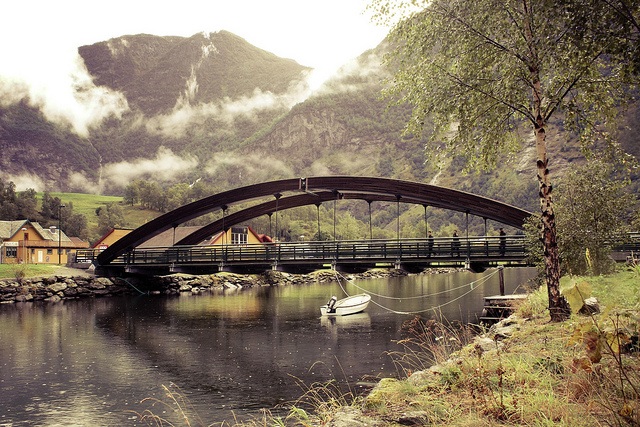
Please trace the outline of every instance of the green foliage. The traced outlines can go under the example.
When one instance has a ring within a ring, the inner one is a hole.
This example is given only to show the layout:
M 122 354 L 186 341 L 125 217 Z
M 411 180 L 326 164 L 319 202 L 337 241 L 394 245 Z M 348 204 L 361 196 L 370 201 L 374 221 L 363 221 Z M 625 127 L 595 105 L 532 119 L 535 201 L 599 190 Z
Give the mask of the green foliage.
M 125 226 L 126 222 L 122 207 L 116 203 L 109 203 L 104 207 L 98 209 L 96 213 L 98 217 L 98 232 L 103 235 L 113 228 L 121 228 Z
M 583 278 L 573 276 L 561 282 L 561 293 L 567 300 L 571 308 L 573 313 L 577 313 L 583 305 L 585 300 L 591 296 L 592 288 L 588 281 Z
M 464 157 L 471 165 L 493 165 L 503 152 L 517 149 L 520 145 L 519 124 L 526 120 L 532 127 L 536 124 L 535 106 L 540 107 L 544 122 L 561 106 L 568 115 L 570 124 L 580 120 L 579 131 L 591 131 L 595 123 L 613 123 L 592 118 L 615 118 L 615 109 L 609 108 L 608 100 L 625 96 L 621 89 L 625 81 L 619 77 L 626 71 L 627 62 L 620 56 L 614 62 L 611 55 L 613 49 L 633 46 L 633 41 L 620 39 L 616 48 L 607 34 L 608 30 L 622 32 L 611 19 L 614 9 L 594 2 L 572 2 L 562 5 L 548 3 L 529 8 L 521 2 L 494 3 L 481 1 L 433 1 L 417 3 L 421 10 L 398 22 L 390 36 L 398 44 L 387 60 L 397 71 L 386 94 L 413 107 L 412 117 L 407 124 L 407 132 L 420 136 L 428 123 L 433 123 L 433 142 L 444 141 L 448 151 Z M 382 20 L 397 12 L 403 12 L 397 2 L 380 1 L 372 2 Z M 581 27 L 573 20 L 578 9 L 583 20 Z M 532 88 L 542 97 L 538 105 Z M 639 13 L 635 3 L 630 13 Z
M 0 264 L 0 279 L 13 278 L 22 280 L 23 278 L 40 277 L 52 275 L 56 273 L 61 267 L 57 265 L 45 264 Z
M 123 199 L 125 203 L 133 206 L 139 204 L 146 208 L 162 212 L 166 212 L 200 199 L 216 192 L 211 187 L 206 184 L 200 182 L 193 185 L 185 183 L 178 183 L 165 187 L 154 181 L 145 180 L 139 179 L 132 182 L 126 187 L 124 191 L 125 195 Z
M 414 110 L 404 133 L 421 136 L 427 125 L 433 153 L 454 156 L 453 163 L 463 158 L 469 168 L 491 168 L 506 154 L 522 148 L 524 140 L 520 132 L 524 124 L 533 132 L 536 152 L 536 165 L 545 251 L 546 277 L 550 298 L 551 320 L 560 321 L 568 317 L 569 311 L 558 292 L 559 262 L 548 159 L 547 141 L 548 123 L 554 115 L 564 114 L 564 126 L 578 133 L 593 146 L 601 140 L 611 143 L 619 107 L 630 97 L 634 85 L 629 80 L 627 52 L 636 50 L 638 19 L 640 8 L 636 1 L 629 9 L 628 26 L 621 28 L 616 7 L 607 3 L 576 0 L 560 4 L 552 2 L 507 1 L 499 3 L 481 0 L 465 1 L 434 0 L 412 3 L 413 13 L 398 21 L 390 37 L 396 46 L 386 60 L 396 72 L 386 94 L 399 105 L 409 104 Z M 374 8 L 380 16 L 386 17 L 405 10 L 394 1 L 374 0 Z M 582 19 L 578 25 L 573 18 L 578 12 Z M 610 32 L 621 36 L 612 40 Z
M 32 188 L 25 191 L 17 192 L 15 184 L 11 181 L 5 183 L 0 177 L 0 220 L 13 220 L 28 219 L 36 221 L 40 218 L 37 209 L 37 200 L 36 193 Z
M 336 225 L 336 236 L 338 240 L 358 240 L 365 239 L 368 234 L 365 224 L 355 218 L 348 212 L 342 215 Z
M 88 221 L 86 216 L 82 214 L 78 213 L 73 213 L 65 219 L 65 226 L 63 229 L 64 233 L 68 236 L 78 237 L 86 241 L 89 237 Z
M 627 308 L 640 308 L 640 281 L 635 275 L 635 271 L 618 271 L 615 275 L 607 276 L 593 276 L 588 279 L 591 284 L 593 289 L 593 296 L 596 297 L 601 304 L 607 307 L 617 306 Z
M 619 178 L 614 172 L 613 165 L 595 159 L 582 166 L 572 166 L 557 191 L 556 209 L 558 232 L 558 240 L 562 261 L 563 269 L 566 273 L 581 275 L 591 273 L 597 275 L 613 271 L 614 264 L 610 257 L 610 248 L 620 240 L 629 229 L 630 214 L 637 205 L 636 197 L 627 191 L 629 180 Z

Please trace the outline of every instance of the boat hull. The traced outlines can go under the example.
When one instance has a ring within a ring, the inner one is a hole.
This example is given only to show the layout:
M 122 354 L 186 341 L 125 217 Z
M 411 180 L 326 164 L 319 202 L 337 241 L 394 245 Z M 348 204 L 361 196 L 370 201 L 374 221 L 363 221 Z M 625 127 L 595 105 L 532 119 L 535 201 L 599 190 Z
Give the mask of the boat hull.
M 371 299 L 371 296 L 367 294 L 359 294 L 339 300 L 335 303 L 333 311 L 329 309 L 328 304 L 320 307 L 322 317 L 323 316 L 342 316 L 360 313 L 366 309 Z

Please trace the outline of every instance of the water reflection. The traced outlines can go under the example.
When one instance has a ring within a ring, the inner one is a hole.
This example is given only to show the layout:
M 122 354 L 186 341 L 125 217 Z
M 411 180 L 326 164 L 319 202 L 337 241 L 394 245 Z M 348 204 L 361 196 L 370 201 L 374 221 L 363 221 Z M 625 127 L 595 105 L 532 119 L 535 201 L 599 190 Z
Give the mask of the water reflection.
M 296 378 L 307 384 L 335 379 L 355 384 L 364 377 L 391 376 L 396 374 L 388 353 L 398 350 L 393 341 L 400 338 L 401 325 L 414 315 L 397 313 L 421 312 L 423 316 L 444 315 L 452 319 L 475 320 L 482 310 L 482 296 L 498 291 L 497 276 L 478 286 L 467 296 L 471 282 L 487 276 L 489 272 L 481 274 L 465 273 L 310 285 L 256 288 L 196 296 L 116 298 L 74 301 L 57 304 L 26 303 L 0 306 L 0 408 L 0 425 L 137 425 L 134 411 L 141 412 L 147 407 L 139 402 L 146 398 L 163 399 L 162 385 L 177 384 L 186 395 L 206 424 L 228 420 L 263 407 L 269 408 L 294 399 L 301 394 Z M 376 295 L 366 312 L 346 317 L 320 318 L 319 309 L 331 295 L 343 295 L 342 287 L 350 294 L 361 293 L 360 287 Z M 506 271 L 507 293 L 534 274 L 530 269 Z

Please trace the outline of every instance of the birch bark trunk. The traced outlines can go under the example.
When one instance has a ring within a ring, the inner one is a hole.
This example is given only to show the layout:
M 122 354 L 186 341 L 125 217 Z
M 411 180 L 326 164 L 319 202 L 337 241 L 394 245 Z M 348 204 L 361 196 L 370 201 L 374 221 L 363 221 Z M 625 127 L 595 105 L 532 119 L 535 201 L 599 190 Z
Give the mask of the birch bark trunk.
M 568 319 L 571 312 L 567 301 L 560 293 L 560 274 L 556 224 L 552 196 L 552 188 L 548 166 L 546 134 L 545 129 L 546 124 L 543 113 L 543 90 L 540 78 L 539 59 L 532 28 L 531 9 L 527 0 L 523 0 L 524 15 L 526 20 L 525 25 L 525 35 L 529 50 L 529 69 L 532 86 L 532 113 L 535 118 L 534 128 L 537 154 L 537 177 L 539 184 L 539 192 L 542 227 L 542 240 L 544 247 L 545 273 L 548 293 L 550 317 L 552 322 L 558 322 Z

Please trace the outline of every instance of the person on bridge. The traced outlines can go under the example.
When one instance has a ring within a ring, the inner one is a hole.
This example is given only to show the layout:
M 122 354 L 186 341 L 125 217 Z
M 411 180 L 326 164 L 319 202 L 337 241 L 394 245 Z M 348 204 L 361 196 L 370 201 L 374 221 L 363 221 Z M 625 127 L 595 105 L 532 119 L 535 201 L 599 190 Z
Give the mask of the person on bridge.
M 428 234 L 428 252 L 427 256 L 430 257 L 433 255 L 435 255 L 433 251 L 434 243 L 434 238 L 432 234 L 432 231 L 429 231 Z
M 506 252 L 506 234 L 502 227 L 499 230 L 500 240 L 499 244 L 499 248 L 500 256 L 504 256 Z
M 457 257 L 460 257 L 460 241 L 457 232 L 457 230 L 454 230 L 451 246 L 451 256 L 453 257 L 455 252 Z

